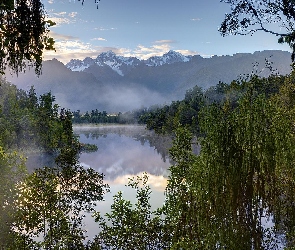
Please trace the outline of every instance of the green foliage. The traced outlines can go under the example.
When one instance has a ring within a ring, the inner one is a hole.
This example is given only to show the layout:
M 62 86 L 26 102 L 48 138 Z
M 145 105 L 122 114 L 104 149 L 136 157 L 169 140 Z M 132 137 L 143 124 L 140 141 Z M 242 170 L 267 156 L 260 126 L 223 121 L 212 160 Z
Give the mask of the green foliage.
M 286 233 L 286 247 L 294 246 L 294 223 L 295 207 L 293 203 L 294 195 L 292 191 L 294 187 L 294 155 L 295 145 L 293 125 L 294 121 L 294 72 L 286 78 L 278 93 L 272 95 L 260 94 L 259 85 L 262 79 L 252 78 L 243 88 L 244 93 L 233 105 L 229 100 L 221 105 L 213 104 L 204 108 L 200 113 L 200 129 L 205 136 L 201 141 L 201 153 L 197 157 L 192 153 L 191 144 L 192 136 L 186 128 L 177 128 L 175 141 L 171 151 L 171 155 L 176 164 L 170 168 L 171 172 L 166 191 L 167 197 L 165 205 L 166 224 L 170 226 L 172 238 L 170 249 L 277 249 L 278 239 L 277 234 Z M 271 227 L 263 226 L 263 221 L 273 219 L 274 225 Z
M 11 153 L 5 152 L 1 146 L 0 149 L 0 172 L 1 170 L 0 181 L 1 185 L 0 186 L 0 249 L 7 249 L 10 245 L 14 243 L 14 235 L 11 231 L 11 225 L 15 219 L 15 212 L 14 201 L 17 197 L 17 190 L 15 185 L 18 181 L 22 180 L 26 172 L 24 161 L 24 158 L 20 156 L 15 152 Z
M 5 69 L 9 67 L 16 73 L 25 70 L 26 65 L 33 66 L 37 74 L 40 74 L 42 63 L 43 50 L 54 50 L 53 46 L 54 42 L 53 39 L 48 36 L 50 26 L 55 24 L 51 21 L 46 21 L 46 16 L 42 2 L 39 0 L 20 0 L 14 1 L 8 0 L 10 1 L 0 1 L 0 18 L 1 22 L 0 29 L 0 51 L 1 49 L 0 58 L 0 73 L 4 73 Z
M 0 145 L 6 148 L 25 149 L 40 149 L 53 154 L 58 154 L 65 145 L 71 145 L 76 148 L 78 143 L 74 137 L 72 127 L 72 114 L 70 111 L 63 109 L 59 109 L 58 105 L 54 103 L 55 97 L 49 93 L 41 95 L 39 99 L 38 98 L 33 87 L 27 92 L 18 89 L 13 85 L 1 80 L 0 89 Z
M 146 113 L 142 114 L 139 118 L 141 122 L 146 124 L 148 129 L 155 130 L 156 133 L 163 134 L 167 133 L 170 134 L 177 128 L 179 124 L 184 126 L 189 125 L 192 130 L 197 134 L 198 128 L 198 121 L 197 117 L 199 111 L 204 104 L 204 97 L 202 92 L 200 88 L 196 86 L 194 89 L 187 91 L 186 98 L 182 101 L 173 101 L 170 105 L 166 105 L 162 107 L 153 107 L 149 109 Z
M 200 128 L 199 114 L 202 109 L 212 104 L 221 105 L 227 101 L 232 108 L 237 107 L 238 101 L 246 92 L 250 85 L 253 87 L 253 90 L 256 94 L 263 93 L 268 97 L 278 92 L 280 87 L 285 82 L 285 76 L 273 75 L 267 78 L 259 78 L 255 75 L 250 75 L 243 79 L 233 81 L 229 84 L 220 82 L 215 86 L 203 91 L 200 87 L 196 86 L 194 88 L 187 91 L 185 97 L 182 101 L 173 102 L 169 105 L 166 105 L 162 107 L 149 108 L 145 113 L 140 116 L 140 121 L 146 124 L 148 129 L 153 129 L 157 133 L 164 133 L 173 134 L 173 131 L 178 128 L 179 125 L 186 126 L 194 135 L 202 135 Z
M 94 144 L 80 143 L 80 151 L 82 152 L 86 152 L 88 153 L 97 151 L 98 149 L 97 145 Z
M 140 109 L 123 113 L 119 112 L 118 114 L 109 114 L 105 111 L 100 112 L 98 109 L 93 110 L 90 112 L 87 111 L 83 114 L 81 114 L 79 110 L 73 112 L 73 117 L 72 119 L 73 123 L 93 123 L 98 124 L 102 123 L 102 124 L 106 123 L 123 124 L 131 124 L 142 123 L 139 117 L 147 112 L 145 108 Z
M 128 185 L 136 190 L 136 195 L 137 201 L 134 205 L 129 201 L 123 199 L 122 192 L 120 192 L 114 196 L 114 202 L 111 206 L 111 212 L 106 214 L 106 220 L 98 213 L 96 213 L 96 220 L 99 221 L 102 230 L 98 235 L 95 240 L 90 249 L 143 249 L 165 249 L 166 247 L 164 238 L 167 237 L 166 231 L 162 224 L 161 211 L 151 211 L 151 206 L 149 202 L 151 192 L 150 187 L 147 185 L 148 177 L 145 173 L 142 177 L 139 177 L 130 179 Z M 102 248 L 96 248 L 100 246 Z
M 93 211 L 97 201 L 101 201 L 108 188 L 103 182 L 103 176 L 90 168 L 86 169 L 78 165 L 72 166 L 63 166 L 63 168 L 50 168 L 46 167 L 38 169 L 18 185 L 18 198 L 15 203 L 17 218 L 14 224 L 14 230 L 17 235 L 16 237 L 20 243 L 19 248 L 23 245 L 28 245 L 28 241 L 22 242 L 22 239 L 30 240 L 33 245 L 43 249 L 84 249 L 85 231 L 83 228 L 83 219 L 85 216 L 85 212 L 89 212 Z
M 0 249 L 85 249 L 85 231 L 83 227 L 83 220 L 85 213 L 94 211 L 95 203 L 103 199 L 104 193 L 108 191 L 108 186 L 103 183 L 103 176 L 90 168 L 86 169 L 78 164 L 78 154 L 80 150 L 80 145 L 73 133 L 72 124 L 72 113 L 64 109 L 59 109 L 58 105 L 54 104 L 55 98 L 50 93 L 42 95 L 38 100 L 33 86 L 28 92 L 18 90 L 15 86 L 2 81 L 0 87 L 0 132 L 0 168 L 1 172 L 0 205 Z M 24 160 L 15 153 L 9 153 L 13 148 L 20 150 L 40 149 L 52 154 L 56 159 L 56 166 L 48 167 L 36 166 L 37 170 L 30 175 L 24 176 L 25 170 Z

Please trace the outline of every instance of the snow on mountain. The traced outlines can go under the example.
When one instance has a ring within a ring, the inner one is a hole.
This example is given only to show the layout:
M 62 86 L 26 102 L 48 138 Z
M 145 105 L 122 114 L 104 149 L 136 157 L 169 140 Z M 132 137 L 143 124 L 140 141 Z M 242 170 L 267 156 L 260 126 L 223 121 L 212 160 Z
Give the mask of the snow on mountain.
M 165 54 L 162 56 L 154 56 L 146 60 L 146 65 L 149 66 L 160 66 L 166 64 L 170 64 L 178 62 L 188 62 L 190 59 L 190 57 L 187 57 L 178 52 L 170 50 L 170 51 Z
M 65 66 L 73 71 L 83 71 L 88 68 L 95 63 L 94 59 L 90 58 L 91 57 L 86 57 L 83 61 L 78 59 L 71 59 L 69 63 L 65 64 L 67 65 Z
M 191 57 L 187 57 L 177 52 L 171 50 L 162 56 L 154 56 L 146 60 L 140 60 L 134 57 L 128 57 L 118 56 L 112 51 L 104 52 L 98 55 L 96 59 L 93 59 L 89 57 L 85 58 L 83 61 L 78 59 L 73 59 L 65 66 L 73 71 L 83 71 L 93 65 L 97 65 L 102 67 L 107 66 L 109 67 L 123 77 L 125 72 L 128 72 L 128 69 L 133 68 L 143 63 L 148 66 L 160 66 L 166 64 L 170 64 L 178 62 L 186 62 L 190 61 Z
M 124 76 L 124 73 L 126 69 L 127 68 L 123 66 L 129 66 L 133 67 L 138 65 L 140 62 L 140 60 L 134 57 L 130 57 L 116 56 L 116 54 L 114 52 L 110 51 L 102 53 L 96 58 L 95 63 L 100 66 L 105 65 L 109 66 L 111 68 L 119 74 L 119 75 Z
M 78 59 L 71 59 L 69 63 L 66 64 L 67 68 L 71 69 L 73 71 L 82 71 L 87 68 L 89 67 L 89 65 L 85 65 L 82 63 L 84 62 Z

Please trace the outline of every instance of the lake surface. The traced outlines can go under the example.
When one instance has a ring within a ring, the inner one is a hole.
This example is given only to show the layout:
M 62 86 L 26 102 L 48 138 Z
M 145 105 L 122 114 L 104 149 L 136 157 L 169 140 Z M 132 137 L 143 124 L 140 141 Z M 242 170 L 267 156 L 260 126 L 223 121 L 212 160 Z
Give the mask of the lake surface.
M 74 133 L 80 136 L 80 142 L 94 144 L 98 146 L 98 151 L 89 153 L 82 153 L 79 160 L 81 165 L 85 167 L 90 167 L 105 175 L 105 183 L 109 183 L 110 191 L 105 197 L 105 201 L 99 202 L 97 208 L 102 214 L 109 212 L 113 200 L 113 196 L 119 191 L 123 191 L 123 197 L 135 203 L 135 192 L 130 188 L 125 186 L 128 182 L 128 178 L 136 177 L 144 172 L 148 173 L 149 177 L 149 184 L 152 190 L 151 203 L 153 209 L 160 207 L 164 201 L 164 193 L 167 182 L 168 170 L 170 165 L 168 154 L 168 150 L 171 146 L 171 138 L 156 135 L 151 131 L 146 130 L 144 126 L 136 125 L 82 125 L 80 126 L 74 126 Z M 98 229 L 97 224 L 93 223 L 91 218 L 87 216 L 86 223 L 88 230 L 88 234 L 90 237 L 94 236 Z

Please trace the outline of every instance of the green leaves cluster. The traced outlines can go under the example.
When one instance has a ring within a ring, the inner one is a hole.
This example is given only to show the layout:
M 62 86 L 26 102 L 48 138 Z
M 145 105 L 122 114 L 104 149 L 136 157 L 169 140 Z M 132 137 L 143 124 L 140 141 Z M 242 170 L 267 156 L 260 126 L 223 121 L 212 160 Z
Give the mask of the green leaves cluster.
M 17 191 L 16 184 L 24 178 L 26 171 L 25 164 L 25 160 L 22 156 L 21 158 L 16 152 L 6 153 L 2 147 L 0 147 L 0 168 L 1 172 L 0 179 L 1 186 L 0 187 L 0 249 L 9 249 L 10 246 L 14 244 L 14 234 L 11 233 L 11 226 L 15 219 L 16 218 L 14 202 L 17 197 Z
M 55 97 L 50 94 L 52 93 L 43 94 L 38 98 L 33 87 L 27 92 L 19 89 L 1 79 L 0 90 L 0 143 L 4 148 L 8 148 L 32 150 L 40 149 L 49 153 L 58 153 L 66 145 L 78 146 L 73 134 L 72 125 L 72 114 L 68 110 L 60 109 L 58 105 L 54 103 Z
M 150 199 L 151 191 L 150 187 L 147 184 L 148 178 L 147 174 L 142 174 L 144 175 L 139 177 L 130 179 L 128 185 L 136 190 L 136 197 L 137 201 L 134 205 L 129 201 L 123 199 L 122 191 L 114 196 L 114 200 L 111 206 L 111 212 L 106 214 L 104 219 L 98 212 L 95 216 L 101 227 L 101 231 L 97 236 L 90 249 L 137 249 L 163 249 L 167 247 L 165 239 L 168 235 L 163 223 L 162 214 L 161 210 L 151 211 Z
M 83 220 L 85 213 L 93 211 L 97 201 L 101 201 L 105 192 L 107 191 L 107 185 L 103 184 L 103 176 L 92 169 L 86 169 L 78 165 L 64 166 L 61 168 L 50 168 L 46 167 L 38 169 L 32 174 L 27 177 L 23 182 L 18 185 L 18 198 L 15 202 L 17 219 L 14 223 L 15 225 L 13 229 L 17 234 L 16 240 L 19 248 L 24 245 L 41 249 L 84 249 L 85 245 L 84 242 L 86 238 L 86 231 L 83 227 Z
M 166 105 L 162 107 L 152 107 L 146 112 L 140 116 L 139 121 L 146 124 L 148 129 L 154 130 L 158 133 L 166 133 L 171 134 L 179 125 L 185 126 L 189 126 L 196 134 L 199 130 L 198 119 L 198 113 L 203 106 L 205 102 L 205 97 L 203 92 L 200 87 L 197 86 L 187 91 L 184 100 L 180 101 L 173 101 L 170 105 Z
M 269 96 L 259 92 L 256 87 L 260 79 L 254 78 L 249 81 L 244 93 L 234 106 L 228 100 L 221 105 L 213 104 L 203 109 L 200 114 L 201 131 L 205 136 L 201 142 L 201 153 L 197 156 L 193 155 L 191 148 L 191 135 L 187 130 L 182 128 L 177 131 L 175 145 L 172 149 L 172 155 L 177 164 L 171 168 L 171 174 L 167 188 L 167 219 L 172 228 L 172 236 L 171 248 L 180 249 L 275 249 L 279 248 L 279 239 L 277 235 L 286 234 L 286 246 L 292 246 L 294 242 L 294 227 L 293 218 L 295 210 L 292 202 L 294 195 L 290 191 L 294 185 L 294 155 L 295 145 L 293 125 L 294 121 L 294 96 L 293 91 L 294 81 L 294 72 L 285 79 L 279 93 Z M 268 228 L 261 222 L 268 219 L 274 222 L 273 226 Z
M 244 79 L 236 80 L 228 84 L 220 82 L 215 86 L 211 87 L 207 90 L 203 90 L 197 86 L 187 91 L 184 99 L 180 101 L 175 101 L 170 104 L 163 107 L 150 108 L 145 113 L 141 115 L 139 119 L 141 122 L 146 124 L 148 129 L 152 129 L 159 133 L 164 133 L 173 134 L 173 131 L 177 129 L 179 125 L 188 127 L 191 132 L 196 135 L 201 135 L 199 116 L 202 109 L 214 103 L 218 105 L 228 102 L 231 107 L 236 107 L 239 99 L 247 90 L 249 84 L 248 80 L 252 77 L 251 84 L 253 85 L 253 89 L 258 93 L 264 93 L 267 97 L 278 92 L 280 87 L 285 80 L 285 76 L 280 76 L 272 75 L 267 78 L 259 78 L 253 74 L 253 76 L 249 75 Z
M 147 112 L 145 108 L 140 108 L 142 109 L 139 109 L 122 113 L 120 112 L 117 114 L 109 114 L 105 111 L 102 111 L 102 112 L 97 109 L 93 110 L 91 110 L 91 112 L 86 111 L 84 114 L 79 111 L 81 110 L 74 111 L 73 114 L 73 120 L 72 118 L 73 123 L 96 123 L 94 124 L 103 123 L 128 124 L 133 124 L 140 123 L 139 117 Z
M 54 50 L 53 46 L 54 42 L 53 39 L 48 36 L 50 26 L 54 25 L 53 22 L 46 20 L 46 16 L 42 2 L 39 0 L 15 0 L 17 1 L 10 0 L 0 1 L 0 73 L 4 73 L 5 69 L 8 67 L 17 73 L 25 69 L 26 65 L 34 67 L 37 74 L 41 74 L 42 58 L 44 50 Z
M 0 168 L 1 174 L 0 179 L 1 183 L 0 192 L 0 249 L 86 249 L 86 232 L 84 228 L 83 219 L 86 213 L 93 212 L 97 201 L 101 201 L 109 186 L 103 183 L 103 175 L 90 168 L 86 169 L 79 165 L 78 158 L 80 145 L 73 133 L 72 124 L 72 113 L 64 109 L 59 109 L 58 105 L 54 103 L 55 99 L 50 93 L 37 97 L 33 87 L 27 92 L 18 89 L 13 85 L 2 81 L 0 87 L 0 132 Z M 45 151 L 55 157 L 55 163 L 51 166 L 35 166 L 36 170 L 31 174 L 26 173 L 25 159 L 19 156 L 21 150 L 26 153 L 31 150 Z

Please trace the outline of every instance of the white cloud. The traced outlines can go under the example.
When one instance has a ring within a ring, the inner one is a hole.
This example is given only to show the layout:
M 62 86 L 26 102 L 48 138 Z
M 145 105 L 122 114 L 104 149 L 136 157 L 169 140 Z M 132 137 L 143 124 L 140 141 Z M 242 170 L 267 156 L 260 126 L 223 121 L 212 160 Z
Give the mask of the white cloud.
M 72 18 L 76 17 L 78 13 L 76 12 L 71 12 L 67 15 Z
M 94 38 L 90 40 L 97 41 L 108 41 L 106 39 L 99 37 L 100 38 Z
M 170 43 L 160 43 L 158 42 L 153 45 L 149 47 L 148 47 L 141 45 L 139 45 L 129 54 L 136 57 L 140 59 L 147 59 L 153 56 L 158 56 L 162 55 L 172 49 Z
M 184 55 L 193 55 L 200 54 L 196 51 L 188 50 L 175 50 L 173 46 L 171 45 L 176 43 L 176 41 L 172 40 L 157 40 L 150 46 L 139 45 L 133 50 L 122 50 L 122 55 L 127 56 L 134 56 L 140 59 L 147 59 L 153 56 L 161 56 L 166 53 L 170 50 L 174 50 Z
M 52 51 L 45 51 L 44 54 L 44 59 L 46 60 L 50 59 L 55 58 L 65 63 L 69 62 L 71 58 L 72 59 L 75 58 L 79 59 L 83 59 L 88 56 L 93 56 L 96 52 L 89 43 L 84 43 L 78 40 L 62 40 L 60 41 L 56 41 L 54 46 L 56 50 L 56 52 Z
M 95 46 L 89 43 L 82 42 L 77 38 L 69 36 L 62 35 L 55 33 L 52 36 L 56 41 L 54 46 L 57 52 L 51 51 L 44 51 L 44 60 L 49 60 L 55 58 L 64 63 L 68 63 L 72 59 L 78 59 L 82 60 L 86 57 L 96 57 L 103 52 L 109 51 L 111 50 L 118 55 L 124 55 L 129 52 L 129 50 L 122 48 L 111 47 L 103 46 Z
M 198 55 L 199 53 L 199 52 L 191 50 L 174 50 L 177 52 L 181 53 L 181 54 L 186 56 L 191 55 Z
M 53 40 L 77 40 L 80 38 L 76 37 L 69 35 L 60 34 L 53 31 L 50 31 L 49 35 L 55 39 Z
M 193 19 L 189 19 L 192 21 L 201 21 L 201 18 L 191 18 Z
M 126 48 L 122 48 L 107 46 L 96 46 L 90 43 L 82 42 L 76 37 L 58 34 L 53 32 L 51 35 L 56 41 L 55 45 L 56 53 L 52 51 L 47 51 L 44 56 L 45 60 L 55 58 L 65 63 L 69 62 L 71 58 L 72 59 L 83 59 L 86 57 L 96 57 L 103 52 L 111 50 L 118 55 L 129 57 L 136 57 L 140 59 L 147 59 L 153 56 L 160 56 L 166 53 L 173 48 L 171 44 L 176 42 L 172 40 L 157 40 L 150 46 L 138 45 L 135 49 Z M 185 55 L 191 55 L 200 54 L 196 51 L 186 50 L 175 50 Z M 107 40 L 103 38 L 99 37 L 90 40 L 105 41 Z
M 48 18 L 50 20 L 56 23 L 56 27 L 60 26 L 64 24 L 68 24 L 75 23 L 76 21 L 76 17 L 78 13 L 76 12 L 69 12 L 71 13 L 63 12 L 52 12 Z
M 167 185 L 167 178 L 166 178 L 162 176 L 158 176 L 150 174 L 148 174 L 148 181 L 147 183 L 153 190 L 164 191 Z M 143 176 L 145 173 L 142 172 L 135 175 L 126 175 L 120 176 L 113 180 L 114 181 L 109 181 L 107 182 L 111 185 L 109 186 L 116 185 L 120 185 L 118 184 L 125 185 L 127 180 L 134 178 L 137 178 L 137 176 Z
M 153 43 L 158 44 L 167 44 L 176 43 L 176 41 L 172 40 L 158 40 Z
M 63 24 L 69 24 L 73 22 L 68 18 L 64 17 L 50 17 L 49 19 L 57 24 L 54 26 L 57 27 Z
M 112 28 L 114 27 L 109 28 L 101 27 L 97 27 L 93 29 L 95 30 L 104 31 L 115 30 L 118 28 Z
M 65 16 L 66 14 L 66 12 L 57 12 L 53 14 L 56 16 Z

